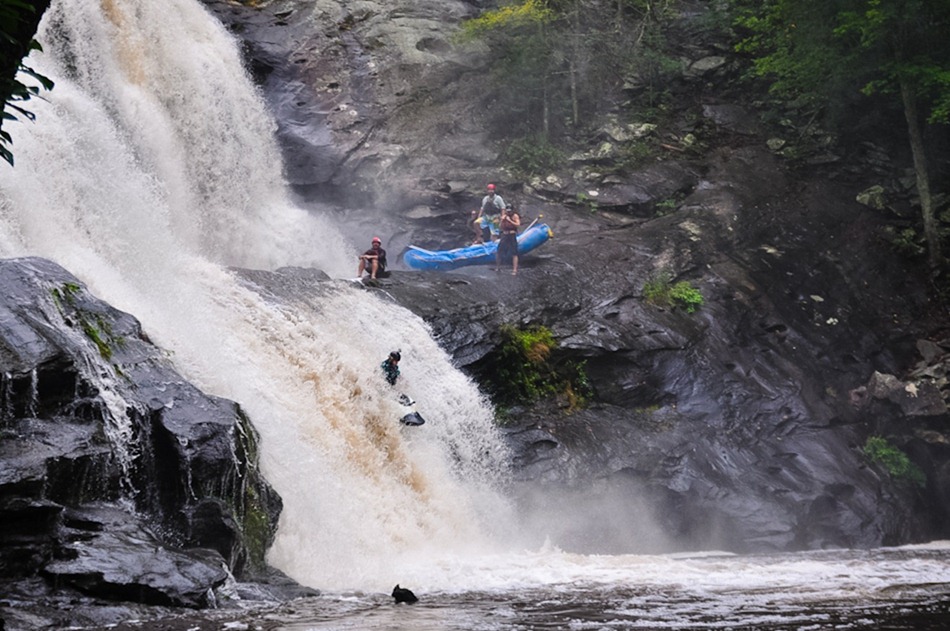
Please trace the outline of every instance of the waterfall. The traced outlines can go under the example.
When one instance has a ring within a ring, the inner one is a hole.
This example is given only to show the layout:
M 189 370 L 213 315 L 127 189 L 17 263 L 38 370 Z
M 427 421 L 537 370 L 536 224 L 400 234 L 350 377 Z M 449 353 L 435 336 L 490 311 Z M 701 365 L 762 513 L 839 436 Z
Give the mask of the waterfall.
M 168 351 L 179 370 L 207 392 L 239 401 L 261 433 L 263 471 L 286 503 L 270 562 L 307 585 L 331 588 L 386 588 L 399 580 L 398 569 L 412 567 L 417 577 L 457 556 L 492 549 L 495 532 L 506 523 L 506 504 L 496 488 L 506 453 L 492 423 L 492 412 L 472 382 L 456 369 L 418 317 L 344 281 L 330 281 L 319 296 L 301 296 L 291 303 L 268 299 L 229 267 L 315 266 L 338 278 L 351 275 L 356 252 L 331 224 L 294 205 L 288 196 L 271 118 L 243 68 L 237 46 L 222 26 L 195 0 L 54 0 L 36 35 L 46 52 L 32 54 L 30 65 L 56 82 L 55 90 L 29 103 L 37 122 L 9 122 L 3 127 L 13 135 L 16 169 L 0 169 L 0 256 L 38 255 L 56 261 L 83 280 L 96 295 L 139 318 L 150 338 Z M 395 347 L 403 351 L 401 388 L 420 402 L 427 424 L 418 429 L 398 425 L 399 405 L 378 371 L 379 362 Z

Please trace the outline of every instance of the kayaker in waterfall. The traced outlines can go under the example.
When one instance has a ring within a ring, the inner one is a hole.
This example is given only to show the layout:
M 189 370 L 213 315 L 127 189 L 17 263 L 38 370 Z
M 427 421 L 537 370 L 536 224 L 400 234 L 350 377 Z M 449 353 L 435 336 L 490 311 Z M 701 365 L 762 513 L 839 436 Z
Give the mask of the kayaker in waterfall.
M 359 258 L 358 271 L 358 277 L 362 278 L 364 271 L 369 272 L 371 279 L 375 280 L 378 276 L 381 277 L 385 276 L 385 269 L 387 264 L 386 257 L 386 252 L 381 246 L 381 239 L 378 237 L 373 237 L 371 244 L 371 248 L 363 253 Z
M 479 242 L 490 242 L 492 238 L 492 228 L 493 224 L 497 225 L 498 221 L 498 217 L 505 207 L 505 203 L 502 197 L 496 193 L 496 186 L 491 183 L 487 185 L 487 194 L 483 197 L 482 202 L 475 220 L 481 230 L 481 234 Z
M 517 275 L 518 265 L 518 250 L 517 235 L 521 225 L 521 221 L 520 217 L 513 205 L 508 205 L 503 212 L 499 223 L 500 231 L 500 238 L 496 254 L 496 261 L 497 269 L 500 270 L 503 261 L 512 260 L 512 275 Z
M 387 358 L 382 362 L 380 367 L 384 374 L 386 381 L 392 386 L 394 387 L 400 375 L 398 364 L 401 359 L 401 352 L 397 350 L 391 352 Z

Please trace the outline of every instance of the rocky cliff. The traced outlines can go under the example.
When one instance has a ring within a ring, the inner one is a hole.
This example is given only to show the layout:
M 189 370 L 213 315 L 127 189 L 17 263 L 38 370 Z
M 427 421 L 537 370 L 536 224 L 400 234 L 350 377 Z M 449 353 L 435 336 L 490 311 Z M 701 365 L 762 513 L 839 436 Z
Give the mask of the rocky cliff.
M 268 588 L 243 586 L 240 580 L 290 584 L 265 565 L 264 555 L 274 536 L 282 502 L 259 473 L 257 433 L 236 403 L 203 394 L 177 373 L 163 351 L 149 341 L 135 318 L 100 301 L 76 278 L 48 260 L 32 258 L 0 261 L 0 281 L 5 299 L 0 304 L 0 565 L 4 597 L 4 618 L 9 628 L 38 628 L 51 620 L 31 617 L 35 605 L 70 605 L 51 617 L 63 623 L 84 624 L 84 608 L 99 610 L 93 619 L 103 624 L 101 599 L 164 606 L 208 607 L 233 593 L 265 594 Z
M 901 146 L 886 130 L 859 143 L 834 138 L 817 127 L 772 126 L 756 111 L 754 87 L 737 83 L 740 65 L 725 43 L 700 31 L 704 7 L 687 1 L 673 24 L 683 71 L 669 84 L 675 108 L 661 125 L 644 125 L 622 94 L 606 94 L 600 119 L 588 121 L 585 141 L 561 170 L 523 182 L 501 167 L 504 140 L 487 135 L 488 108 L 477 87 L 489 73 L 485 51 L 452 43 L 459 21 L 482 10 L 481 3 L 345 3 L 276 1 L 256 10 L 209 2 L 245 39 L 249 58 L 278 119 L 291 181 L 305 198 L 321 204 L 344 202 L 338 209 L 356 240 L 381 232 L 391 253 L 412 244 L 435 250 L 465 244 L 467 212 L 488 180 L 498 182 L 506 199 L 517 202 L 528 220 L 543 216 L 556 238 L 524 261 L 517 279 L 474 268 L 445 274 L 396 273 L 382 289 L 426 319 L 459 363 L 483 380 L 502 325 L 544 325 L 554 332 L 564 360 L 585 361 L 594 394 L 587 409 L 570 413 L 540 404 L 514 414 L 510 438 L 520 449 L 520 479 L 557 497 L 560 492 L 650 513 L 682 547 L 720 546 L 741 550 L 883 545 L 944 535 L 946 392 L 946 308 L 936 301 L 923 268 L 887 247 L 895 222 L 906 222 L 912 198 L 899 181 Z M 863 450 L 868 437 L 882 433 L 915 455 L 931 480 L 924 489 L 893 477 Z M 643 285 L 660 274 L 692 283 L 706 299 L 698 313 L 650 306 L 644 298 Z M 886 395 L 868 396 L 868 381 L 876 373 L 896 375 L 926 403 L 901 409 Z M 619 544 L 587 523 L 564 535 L 586 550 L 611 550 Z M 646 133 L 657 153 L 634 168 L 618 168 L 616 156 Z M 887 202 L 869 205 L 867 189 L 884 182 Z

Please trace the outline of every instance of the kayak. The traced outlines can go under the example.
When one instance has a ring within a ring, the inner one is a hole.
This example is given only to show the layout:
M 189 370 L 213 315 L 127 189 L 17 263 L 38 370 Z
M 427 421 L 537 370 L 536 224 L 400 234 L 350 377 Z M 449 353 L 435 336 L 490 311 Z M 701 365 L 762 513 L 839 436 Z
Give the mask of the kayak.
M 446 271 L 469 265 L 478 265 L 495 264 L 498 242 L 477 244 L 451 250 L 431 251 L 410 245 L 408 250 L 403 256 L 403 260 L 410 268 L 418 270 L 431 270 Z M 537 224 L 530 227 L 517 237 L 518 245 L 518 256 L 524 255 L 540 246 L 553 236 L 553 232 L 547 224 Z

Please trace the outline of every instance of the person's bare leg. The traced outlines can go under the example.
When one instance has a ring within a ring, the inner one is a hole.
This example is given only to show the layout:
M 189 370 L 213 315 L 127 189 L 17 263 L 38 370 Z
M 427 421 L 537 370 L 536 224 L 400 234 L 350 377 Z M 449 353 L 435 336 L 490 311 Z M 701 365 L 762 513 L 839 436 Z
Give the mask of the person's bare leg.
M 365 268 L 365 260 L 361 258 L 358 267 L 358 278 L 361 278 L 364 272 Z
M 375 280 L 378 268 L 378 259 L 372 259 L 372 264 L 371 279 Z
M 518 267 L 518 256 L 514 254 L 513 259 L 513 266 L 512 275 L 517 275 Z

